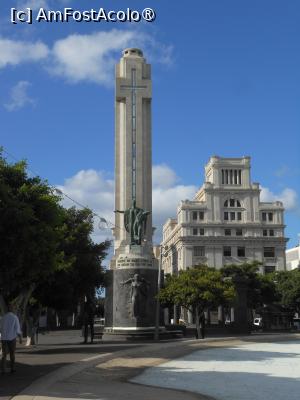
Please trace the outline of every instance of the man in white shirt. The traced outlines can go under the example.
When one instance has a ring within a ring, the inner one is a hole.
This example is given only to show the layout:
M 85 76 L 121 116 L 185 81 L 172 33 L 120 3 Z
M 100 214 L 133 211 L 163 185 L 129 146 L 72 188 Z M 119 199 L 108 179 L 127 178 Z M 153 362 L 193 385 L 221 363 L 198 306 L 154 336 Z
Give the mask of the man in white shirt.
M 17 316 L 13 311 L 13 305 L 9 303 L 8 307 L 8 311 L 1 320 L 0 329 L 1 334 L 2 352 L 2 374 L 6 373 L 5 372 L 7 354 L 9 353 L 10 355 L 11 373 L 15 372 L 15 359 L 16 339 L 18 335 L 21 344 L 22 340 L 22 337 L 19 320 Z

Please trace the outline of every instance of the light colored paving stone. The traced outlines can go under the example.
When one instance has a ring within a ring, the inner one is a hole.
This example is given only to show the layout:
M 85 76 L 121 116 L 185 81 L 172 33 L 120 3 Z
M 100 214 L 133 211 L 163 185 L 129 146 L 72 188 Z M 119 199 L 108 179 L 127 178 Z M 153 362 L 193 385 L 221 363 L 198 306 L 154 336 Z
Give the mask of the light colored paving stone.
M 299 400 L 300 386 L 300 341 L 293 341 L 266 343 L 251 343 L 232 346 L 228 348 L 213 348 L 197 351 L 191 354 L 146 370 L 140 375 L 132 379 L 131 382 L 168 388 L 184 390 L 202 394 L 222 400 L 282 400 L 286 398 L 290 400 Z

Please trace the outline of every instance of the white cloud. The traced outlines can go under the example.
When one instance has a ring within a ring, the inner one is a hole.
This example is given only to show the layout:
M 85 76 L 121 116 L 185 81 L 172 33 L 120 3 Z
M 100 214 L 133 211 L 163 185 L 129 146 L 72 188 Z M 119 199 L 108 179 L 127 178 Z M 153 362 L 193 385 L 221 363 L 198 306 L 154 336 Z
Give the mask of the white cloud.
M 149 35 L 141 31 L 133 30 L 114 30 L 97 32 L 89 34 L 72 34 L 55 42 L 52 47 L 40 42 L 29 42 L 0 38 L 0 69 L 11 65 L 17 65 L 26 62 L 39 62 L 46 59 L 47 63 L 46 69 L 49 73 L 59 76 L 71 83 L 76 83 L 84 81 L 107 85 L 113 85 L 114 65 L 121 55 L 121 51 L 127 47 L 139 47 L 147 49 L 146 55 L 149 62 L 154 62 L 170 64 L 173 50 L 172 46 L 167 46 L 157 41 Z
M 173 186 L 178 180 L 178 178 L 176 174 L 171 168 L 164 164 L 160 164 L 162 165 L 154 165 L 152 169 L 152 174 L 153 188 L 158 187 L 168 188 Z
M 27 81 L 20 81 L 13 87 L 12 88 L 10 94 L 10 98 L 8 103 L 4 104 L 4 107 L 9 111 L 15 111 L 24 107 L 27 105 L 35 105 L 35 100 L 30 97 L 27 92 L 28 88 L 32 85 Z
M 153 225 L 157 228 L 157 232 L 155 234 L 154 241 L 158 243 L 161 241 L 162 227 L 168 218 L 175 218 L 177 215 L 177 208 L 181 200 L 189 199 L 193 199 L 197 190 L 197 187 L 192 185 L 187 186 L 183 185 L 177 185 L 168 188 L 160 187 L 154 187 L 152 195 L 153 205 Z
M 49 70 L 54 74 L 62 76 L 71 82 L 88 81 L 103 84 L 108 84 L 112 82 L 115 60 L 113 53 L 117 51 L 120 52 L 123 48 L 128 46 L 135 36 L 135 31 L 129 31 L 113 30 L 108 32 L 99 32 L 88 35 L 84 35 L 74 34 L 55 42 L 52 52 L 52 61 Z
M 289 188 L 285 188 L 281 193 L 275 194 L 268 188 L 262 187 L 261 190 L 261 201 L 266 202 L 270 202 L 279 201 L 283 202 L 284 207 L 287 211 L 296 210 L 299 206 L 299 201 L 297 193 L 294 189 Z
M 46 58 L 49 53 L 48 47 L 40 41 L 36 42 L 15 41 L 15 40 L 0 38 L 0 69 L 9 65 L 17 65 L 26 62 L 36 62 Z
M 56 6 L 64 5 L 68 4 L 72 0 L 19 0 L 17 4 L 17 8 L 19 9 L 30 8 L 35 11 L 41 8 L 49 9 Z M 57 4 L 57 3 L 61 3 L 62 4 Z
M 105 173 L 101 171 L 96 171 L 91 169 L 89 170 L 82 170 L 69 179 L 66 179 L 64 185 L 56 187 L 79 203 L 89 208 L 102 217 L 109 221 L 114 221 L 114 215 L 113 211 L 114 203 L 114 181 L 106 177 Z M 111 238 L 111 233 L 110 229 L 103 230 L 99 229 L 99 218 L 95 217 L 95 224 L 94 241 L 103 241 L 107 238 Z M 65 197 L 64 196 L 63 203 L 65 207 L 77 206 L 72 201 Z
M 33 10 L 37 10 L 40 8 L 50 9 L 49 8 L 49 1 L 45 0 L 19 0 L 17 4 L 17 8 L 20 9 L 30 8 Z
M 114 222 L 114 181 L 106 177 L 106 174 L 100 171 L 90 170 L 81 170 L 75 175 L 65 181 L 64 185 L 57 187 L 69 196 L 81 204 L 90 208 L 95 212 L 109 221 Z M 153 166 L 154 176 L 158 170 L 162 176 L 168 176 L 173 179 L 166 179 L 162 180 L 162 185 L 156 180 L 153 190 L 153 224 L 157 229 L 155 236 L 156 241 L 161 240 L 162 225 L 169 217 L 176 216 L 177 207 L 180 201 L 187 198 L 192 199 L 197 188 L 193 186 L 176 185 L 178 178 L 173 170 L 166 165 L 161 165 L 157 166 Z M 99 220 L 95 217 L 95 225 L 94 240 L 102 241 L 111 236 L 111 230 L 100 230 L 98 227 Z M 75 205 L 71 201 L 65 198 L 63 202 L 65 206 L 69 207 Z

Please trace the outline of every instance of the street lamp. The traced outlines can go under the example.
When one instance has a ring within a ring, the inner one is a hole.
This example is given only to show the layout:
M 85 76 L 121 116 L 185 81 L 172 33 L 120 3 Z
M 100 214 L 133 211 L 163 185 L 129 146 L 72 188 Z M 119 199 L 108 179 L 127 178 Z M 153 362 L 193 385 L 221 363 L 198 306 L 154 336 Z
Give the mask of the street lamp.
M 162 246 L 161 244 L 160 249 L 160 254 L 159 263 L 158 274 L 157 291 L 156 306 L 155 323 L 155 327 L 154 340 L 159 340 L 159 331 L 160 313 L 160 305 L 159 294 L 161 286 L 161 280 L 162 262 L 162 258 L 167 254 L 163 254 L 163 251 L 168 249 L 168 246 Z

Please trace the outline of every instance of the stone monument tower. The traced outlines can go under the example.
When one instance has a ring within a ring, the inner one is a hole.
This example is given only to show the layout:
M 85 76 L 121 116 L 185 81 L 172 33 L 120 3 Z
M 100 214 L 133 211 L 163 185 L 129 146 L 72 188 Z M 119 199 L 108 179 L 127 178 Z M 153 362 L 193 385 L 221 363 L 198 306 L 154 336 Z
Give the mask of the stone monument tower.
M 152 171 L 151 126 L 151 98 L 152 94 L 151 79 L 151 68 L 144 58 L 141 50 L 133 48 L 123 50 L 123 56 L 116 68 L 115 127 L 115 202 L 114 255 L 111 261 L 106 290 L 106 324 L 105 332 L 116 335 L 136 335 L 149 332 L 154 329 L 155 319 L 155 296 L 157 292 L 157 279 L 158 269 L 153 257 L 152 240 Z

